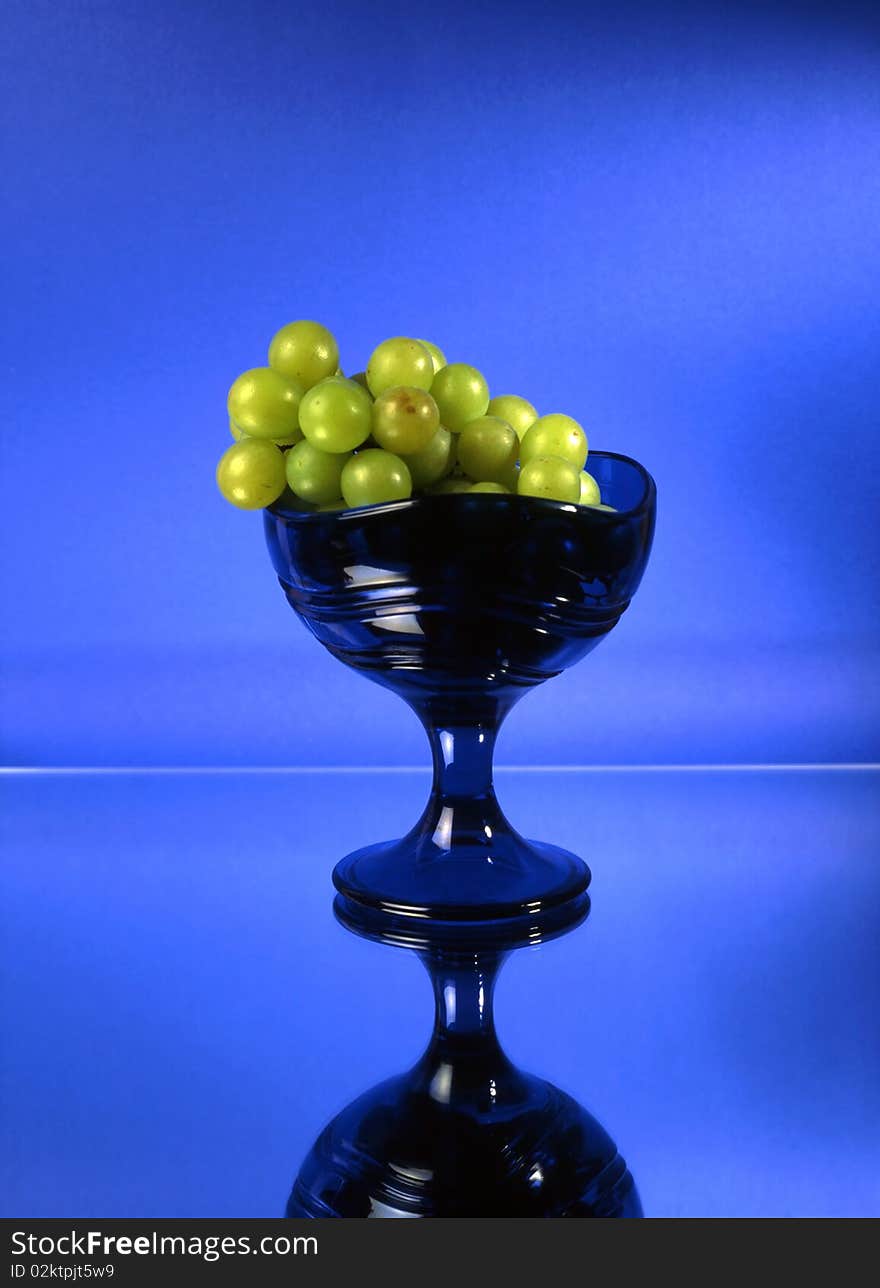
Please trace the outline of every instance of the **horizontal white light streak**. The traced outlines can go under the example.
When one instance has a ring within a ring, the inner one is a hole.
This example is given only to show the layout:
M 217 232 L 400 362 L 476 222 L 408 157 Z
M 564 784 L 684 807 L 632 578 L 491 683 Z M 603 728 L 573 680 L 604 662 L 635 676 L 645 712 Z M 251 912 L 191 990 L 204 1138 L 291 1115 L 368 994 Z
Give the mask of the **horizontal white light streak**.
M 62 766 L 0 766 L 0 776 L 155 775 L 415 775 L 430 776 L 430 767 L 415 765 L 294 765 L 290 766 L 180 765 Z M 734 763 L 599 764 L 495 765 L 495 774 L 651 773 L 808 772 L 879 772 L 880 762 L 794 762 Z

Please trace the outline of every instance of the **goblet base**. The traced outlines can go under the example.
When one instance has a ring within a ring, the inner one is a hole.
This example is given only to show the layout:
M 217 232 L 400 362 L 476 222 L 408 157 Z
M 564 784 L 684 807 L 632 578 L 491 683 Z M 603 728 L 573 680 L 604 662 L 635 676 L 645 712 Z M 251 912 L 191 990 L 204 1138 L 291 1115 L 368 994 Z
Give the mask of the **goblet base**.
M 413 947 L 421 939 L 434 944 L 449 935 L 461 949 L 464 937 L 484 948 L 497 937 L 509 948 L 532 938 L 535 926 L 558 934 L 580 922 L 590 906 L 586 892 L 592 877 L 587 864 L 577 856 L 556 846 L 528 841 L 511 832 L 493 836 L 490 843 L 458 843 L 446 852 L 413 843 L 413 837 L 360 849 L 338 862 L 332 877 L 339 894 L 336 903 L 337 916 L 352 930 L 391 942 L 410 942 Z
M 404 1077 L 390 1079 L 354 1101 L 329 1124 L 311 1150 L 295 1182 L 286 1210 L 287 1217 L 425 1218 L 430 1217 L 642 1217 L 642 1209 L 634 1181 L 610 1137 L 589 1113 L 564 1093 L 543 1080 L 516 1073 L 514 1102 L 493 1103 L 496 1082 L 486 1083 L 484 1104 L 476 1103 L 458 1090 L 450 1102 L 449 1067 L 439 1064 L 427 1082 L 423 1065 Z

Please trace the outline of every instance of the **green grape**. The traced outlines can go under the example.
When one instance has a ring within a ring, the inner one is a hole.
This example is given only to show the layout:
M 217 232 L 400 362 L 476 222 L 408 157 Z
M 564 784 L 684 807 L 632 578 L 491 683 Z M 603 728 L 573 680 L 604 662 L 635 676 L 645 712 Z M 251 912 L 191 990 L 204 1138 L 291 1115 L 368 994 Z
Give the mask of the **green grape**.
M 310 388 L 304 396 L 300 408 L 300 426 L 305 437 L 313 446 L 325 452 L 340 453 L 348 452 L 364 443 L 371 431 L 372 415 L 372 402 L 366 391 L 352 381 L 331 377 Z
M 369 391 L 376 397 L 387 389 L 398 386 L 412 386 L 426 391 L 431 388 L 434 372 L 431 355 L 419 341 L 404 337 L 396 337 L 384 341 L 374 350 L 367 365 L 366 374 Z
M 430 443 L 440 424 L 439 410 L 430 394 L 419 388 L 403 386 L 390 388 L 377 396 L 372 408 L 372 436 L 379 446 L 397 455 L 406 456 L 423 451 Z
M 351 380 L 360 385 L 369 393 L 369 388 L 365 371 L 361 371 L 356 373 L 350 377 Z
M 219 461 L 216 472 L 217 485 L 224 498 L 240 509 L 251 510 L 263 508 L 278 499 L 284 490 L 286 481 L 284 456 L 274 443 L 258 438 L 244 438 L 229 447 Z
M 441 425 L 427 445 L 422 451 L 406 456 L 406 463 L 409 468 L 414 488 L 425 489 L 436 483 L 449 473 L 455 462 L 455 437 Z
M 431 387 L 431 392 L 439 408 L 441 421 L 450 431 L 459 432 L 470 422 L 485 415 L 489 400 L 489 390 L 486 380 L 476 368 L 463 363 L 447 364 L 437 372 Z
M 341 496 L 341 476 L 344 466 L 350 458 L 350 453 L 333 454 L 319 450 L 307 441 L 302 441 L 290 449 L 285 458 L 287 482 L 293 492 L 303 500 L 319 505 L 338 500 Z
M 538 417 L 537 409 L 524 398 L 514 395 L 499 395 L 491 399 L 488 406 L 488 414 L 502 419 L 512 426 L 521 440 L 527 431 Z
M 472 493 L 510 494 L 510 489 L 502 484 L 490 481 L 484 481 L 473 484 L 468 490 Z
M 587 436 L 578 422 L 563 414 L 551 414 L 537 419 L 522 438 L 520 457 L 522 465 L 537 457 L 556 456 L 576 466 L 579 472 L 583 470 L 588 454 Z
M 274 370 L 297 381 L 305 391 L 327 377 L 339 372 L 339 355 L 337 342 L 330 331 L 317 322 L 309 321 L 298 321 L 287 324 L 276 333 L 270 343 L 268 357 L 269 364 Z
M 242 434 L 252 437 L 282 440 L 296 434 L 299 427 L 299 410 L 303 392 L 301 385 L 268 367 L 247 370 L 235 380 L 229 391 L 227 405 L 229 416 Z
M 461 476 L 451 476 L 441 480 L 436 484 L 428 488 L 429 493 L 433 495 L 452 494 L 470 492 L 473 485 L 471 480 Z
M 347 506 L 353 507 L 377 504 L 409 498 L 412 491 L 412 481 L 406 463 L 398 456 L 380 449 L 367 449 L 357 453 L 347 462 L 342 472 L 341 483 L 342 493 Z
M 518 490 L 519 495 L 538 497 L 573 503 L 578 502 L 580 495 L 580 471 L 571 463 L 558 457 L 547 456 L 533 458 L 523 465 L 520 471 Z
M 458 462 L 466 474 L 476 482 L 489 482 L 502 483 L 508 478 L 511 468 L 515 467 L 519 445 L 517 435 L 510 425 L 499 418 L 491 416 L 483 416 L 468 423 L 461 432 L 458 442 Z
M 437 345 L 425 340 L 418 341 L 430 354 L 432 361 L 434 374 L 448 363 L 444 353 Z
M 229 428 L 232 438 L 237 441 L 246 436 L 230 416 L 229 419 Z
M 593 506 L 601 503 L 601 496 L 599 486 L 595 479 L 590 473 L 583 471 L 580 476 L 580 494 L 579 503 L 582 505 L 589 505 Z

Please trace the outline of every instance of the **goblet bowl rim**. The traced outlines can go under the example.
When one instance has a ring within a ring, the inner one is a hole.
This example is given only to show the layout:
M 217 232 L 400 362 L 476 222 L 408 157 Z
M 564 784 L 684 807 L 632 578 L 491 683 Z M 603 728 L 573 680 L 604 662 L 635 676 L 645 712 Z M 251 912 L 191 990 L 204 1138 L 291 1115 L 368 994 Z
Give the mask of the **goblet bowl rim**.
M 590 451 L 587 461 L 592 457 L 618 461 L 635 468 L 642 480 L 644 494 L 636 505 L 624 510 L 603 510 L 574 503 L 509 493 L 469 493 L 425 494 L 396 501 L 332 510 L 309 509 L 305 510 L 287 508 L 277 501 L 265 507 L 265 511 L 286 522 L 309 524 L 317 522 L 342 522 L 379 514 L 391 514 L 433 508 L 437 502 L 444 506 L 452 496 L 459 497 L 473 495 L 480 498 L 480 503 L 486 501 L 503 506 L 512 504 L 546 513 L 551 511 L 582 516 L 583 521 L 592 521 L 607 525 L 630 519 L 649 512 L 656 494 L 656 483 L 646 467 L 634 458 L 620 453 L 598 450 Z

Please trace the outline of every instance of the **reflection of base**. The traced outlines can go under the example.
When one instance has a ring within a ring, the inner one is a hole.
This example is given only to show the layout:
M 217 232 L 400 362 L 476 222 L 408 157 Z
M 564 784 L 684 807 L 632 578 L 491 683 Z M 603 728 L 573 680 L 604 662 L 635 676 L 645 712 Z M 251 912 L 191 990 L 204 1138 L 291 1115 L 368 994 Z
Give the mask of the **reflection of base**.
M 348 929 L 361 936 L 381 943 L 418 950 L 429 954 L 444 951 L 460 954 L 465 952 L 484 953 L 490 950 L 500 952 L 541 943 L 572 930 L 586 919 L 590 909 L 590 898 L 585 888 L 566 901 L 541 909 L 466 921 L 423 918 L 391 911 L 386 907 L 374 906 L 338 893 L 334 903 L 336 918 Z
M 419 953 L 433 981 L 436 1010 L 434 1033 L 424 1056 L 410 1072 L 384 1082 L 354 1101 L 329 1124 L 311 1150 L 297 1178 L 286 1212 L 291 1217 L 337 1217 L 572 1216 L 635 1217 L 643 1215 L 634 1183 L 612 1140 L 595 1120 L 570 1097 L 543 1080 L 520 1073 L 506 1057 L 495 1035 L 492 1006 L 495 978 L 507 951 L 452 947 L 447 943 Z
M 286 1211 L 289 1217 L 465 1217 L 469 1216 L 574 1217 L 637 1217 L 643 1215 L 635 1185 L 613 1143 L 598 1123 L 569 1097 L 541 1080 L 511 1074 L 516 1100 L 479 1109 L 473 1104 L 450 1103 L 452 1066 L 438 1066 L 427 1086 L 424 1062 L 411 1074 L 387 1081 L 355 1101 L 326 1128 L 311 1151 L 297 1179 Z

